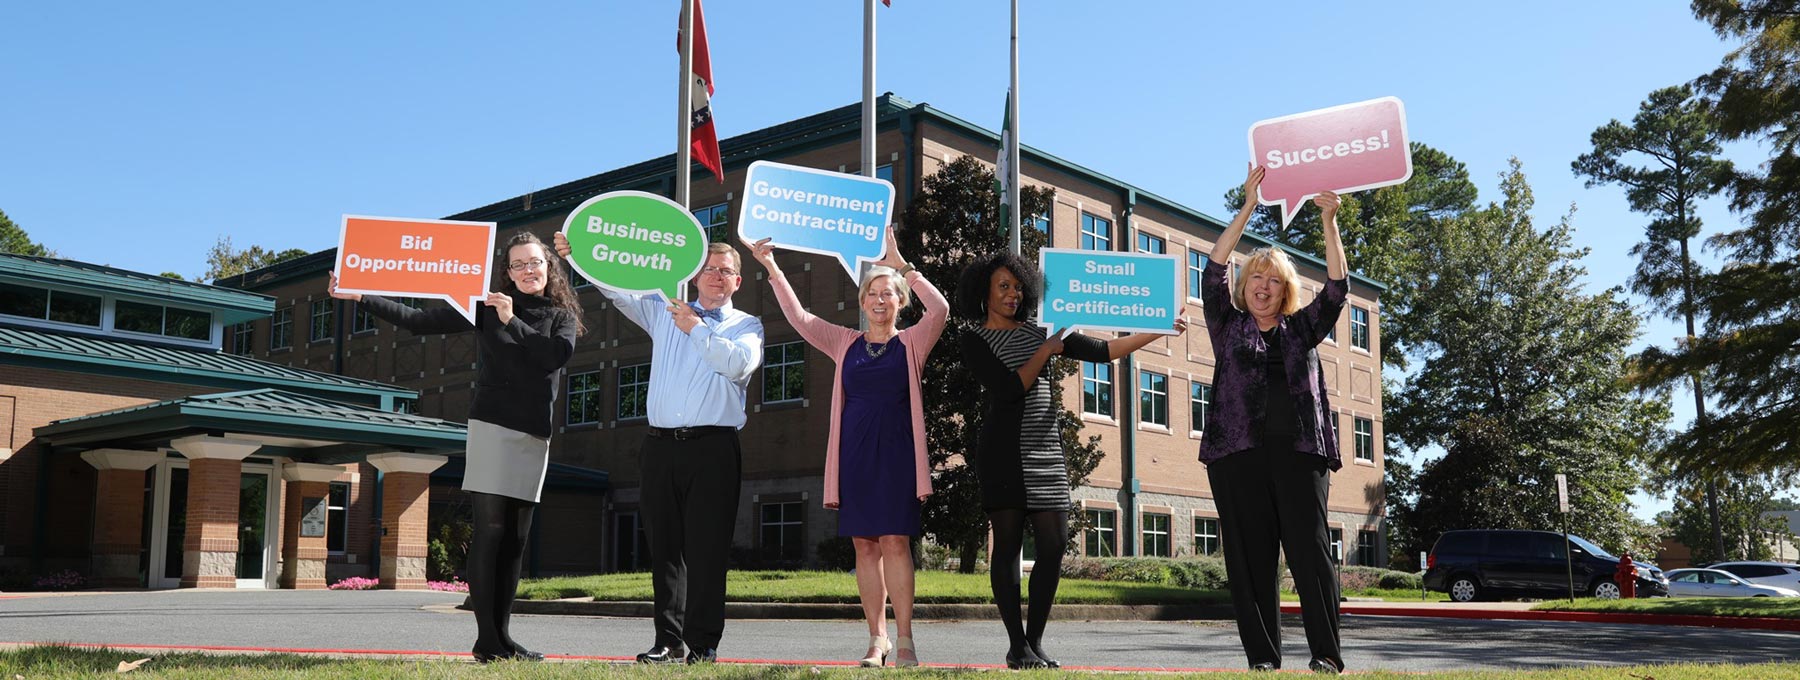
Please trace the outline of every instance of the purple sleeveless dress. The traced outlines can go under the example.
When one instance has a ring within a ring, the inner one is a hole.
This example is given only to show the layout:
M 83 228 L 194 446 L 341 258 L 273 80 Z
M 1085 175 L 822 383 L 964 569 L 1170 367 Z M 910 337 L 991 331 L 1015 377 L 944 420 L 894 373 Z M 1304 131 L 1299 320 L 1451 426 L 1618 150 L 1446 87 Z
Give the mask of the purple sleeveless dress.
M 839 442 L 839 513 L 838 536 L 918 535 L 920 531 L 920 505 L 916 496 L 915 452 L 911 416 L 907 349 L 897 336 L 885 343 L 872 346 L 880 355 L 872 358 L 865 338 L 853 342 L 842 359 L 842 384 L 843 398 Z

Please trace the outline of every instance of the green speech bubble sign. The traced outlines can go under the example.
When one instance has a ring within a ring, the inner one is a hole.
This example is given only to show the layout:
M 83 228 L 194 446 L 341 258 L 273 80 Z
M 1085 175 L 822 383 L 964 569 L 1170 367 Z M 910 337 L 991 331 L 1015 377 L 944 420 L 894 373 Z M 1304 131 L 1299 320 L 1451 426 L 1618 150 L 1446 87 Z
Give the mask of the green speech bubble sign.
M 662 196 L 637 191 L 613 191 L 587 200 L 570 213 L 562 230 L 571 247 L 570 261 L 579 274 L 596 285 L 627 293 L 662 292 L 667 300 L 682 300 L 681 287 L 701 270 L 706 258 L 707 236 L 695 218 L 684 207 Z

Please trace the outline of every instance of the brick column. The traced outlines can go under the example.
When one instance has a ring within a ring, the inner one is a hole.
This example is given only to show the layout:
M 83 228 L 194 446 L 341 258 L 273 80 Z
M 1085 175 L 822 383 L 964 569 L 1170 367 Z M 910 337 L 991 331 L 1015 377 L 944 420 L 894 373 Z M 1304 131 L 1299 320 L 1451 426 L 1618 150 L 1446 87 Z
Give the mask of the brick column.
M 386 589 L 421 590 L 426 588 L 427 529 L 430 473 L 448 461 L 445 456 L 407 453 L 383 453 L 369 456 L 367 461 L 382 472 L 383 516 L 384 532 L 381 539 L 380 587 Z
M 98 584 L 105 587 L 136 587 L 145 585 L 140 577 L 143 523 L 145 510 L 143 500 L 145 471 L 166 457 L 162 452 L 113 449 L 96 449 L 81 453 L 82 458 L 98 470 L 95 495 L 96 503 L 93 532 L 92 559 L 92 576 Z
M 182 547 L 184 551 L 181 588 L 236 588 L 238 513 L 242 460 L 262 447 L 259 442 L 212 436 L 193 436 L 171 442 L 172 447 L 190 460 L 189 466 L 186 533 Z
M 327 539 L 325 535 L 302 537 L 304 514 L 309 503 L 327 503 L 329 495 L 329 483 L 345 471 L 342 467 L 330 465 L 295 463 L 282 467 L 282 478 L 287 481 L 282 524 L 282 560 L 279 584 L 282 588 L 297 589 L 326 589 Z

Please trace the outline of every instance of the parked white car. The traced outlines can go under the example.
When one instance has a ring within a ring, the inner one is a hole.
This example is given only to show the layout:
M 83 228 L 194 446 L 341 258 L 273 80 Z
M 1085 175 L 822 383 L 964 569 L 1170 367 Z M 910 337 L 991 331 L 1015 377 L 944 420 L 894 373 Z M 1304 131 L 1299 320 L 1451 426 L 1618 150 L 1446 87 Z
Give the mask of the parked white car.
M 1670 597 L 1800 597 L 1800 591 L 1792 589 L 1752 583 L 1723 570 L 1697 569 L 1678 569 L 1667 572 Z
M 1800 564 L 1765 561 L 1735 561 L 1706 565 L 1706 568 L 1726 571 L 1739 578 L 1761 585 L 1800 590 Z

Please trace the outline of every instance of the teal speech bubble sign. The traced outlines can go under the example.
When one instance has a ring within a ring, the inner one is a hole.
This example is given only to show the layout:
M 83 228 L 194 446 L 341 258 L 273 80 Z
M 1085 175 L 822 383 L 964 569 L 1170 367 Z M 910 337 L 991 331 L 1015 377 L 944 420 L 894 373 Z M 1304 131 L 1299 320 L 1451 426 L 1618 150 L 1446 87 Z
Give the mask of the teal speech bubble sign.
M 689 211 L 673 201 L 659 195 L 635 191 L 616 191 L 597 196 L 579 205 L 567 218 L 562 230 L 571 247 L 570 261 L 576 272 L 595 285 L 626 293 L 663 293 L 667 301 L 682 300 L 683 286 L 705 265 L 707 242 L 705 232 Z
M 1074 330 L 1138 332 L 1174 335 L 1173 324 L 1182 311 L 1178 281 L 1178 257 L 1170 255 L 1045 248 L 1040 250 L 1040 269 L 1047 278 L 1038 313 L 1039 323 L 1050 333 L 1059 334 Z

